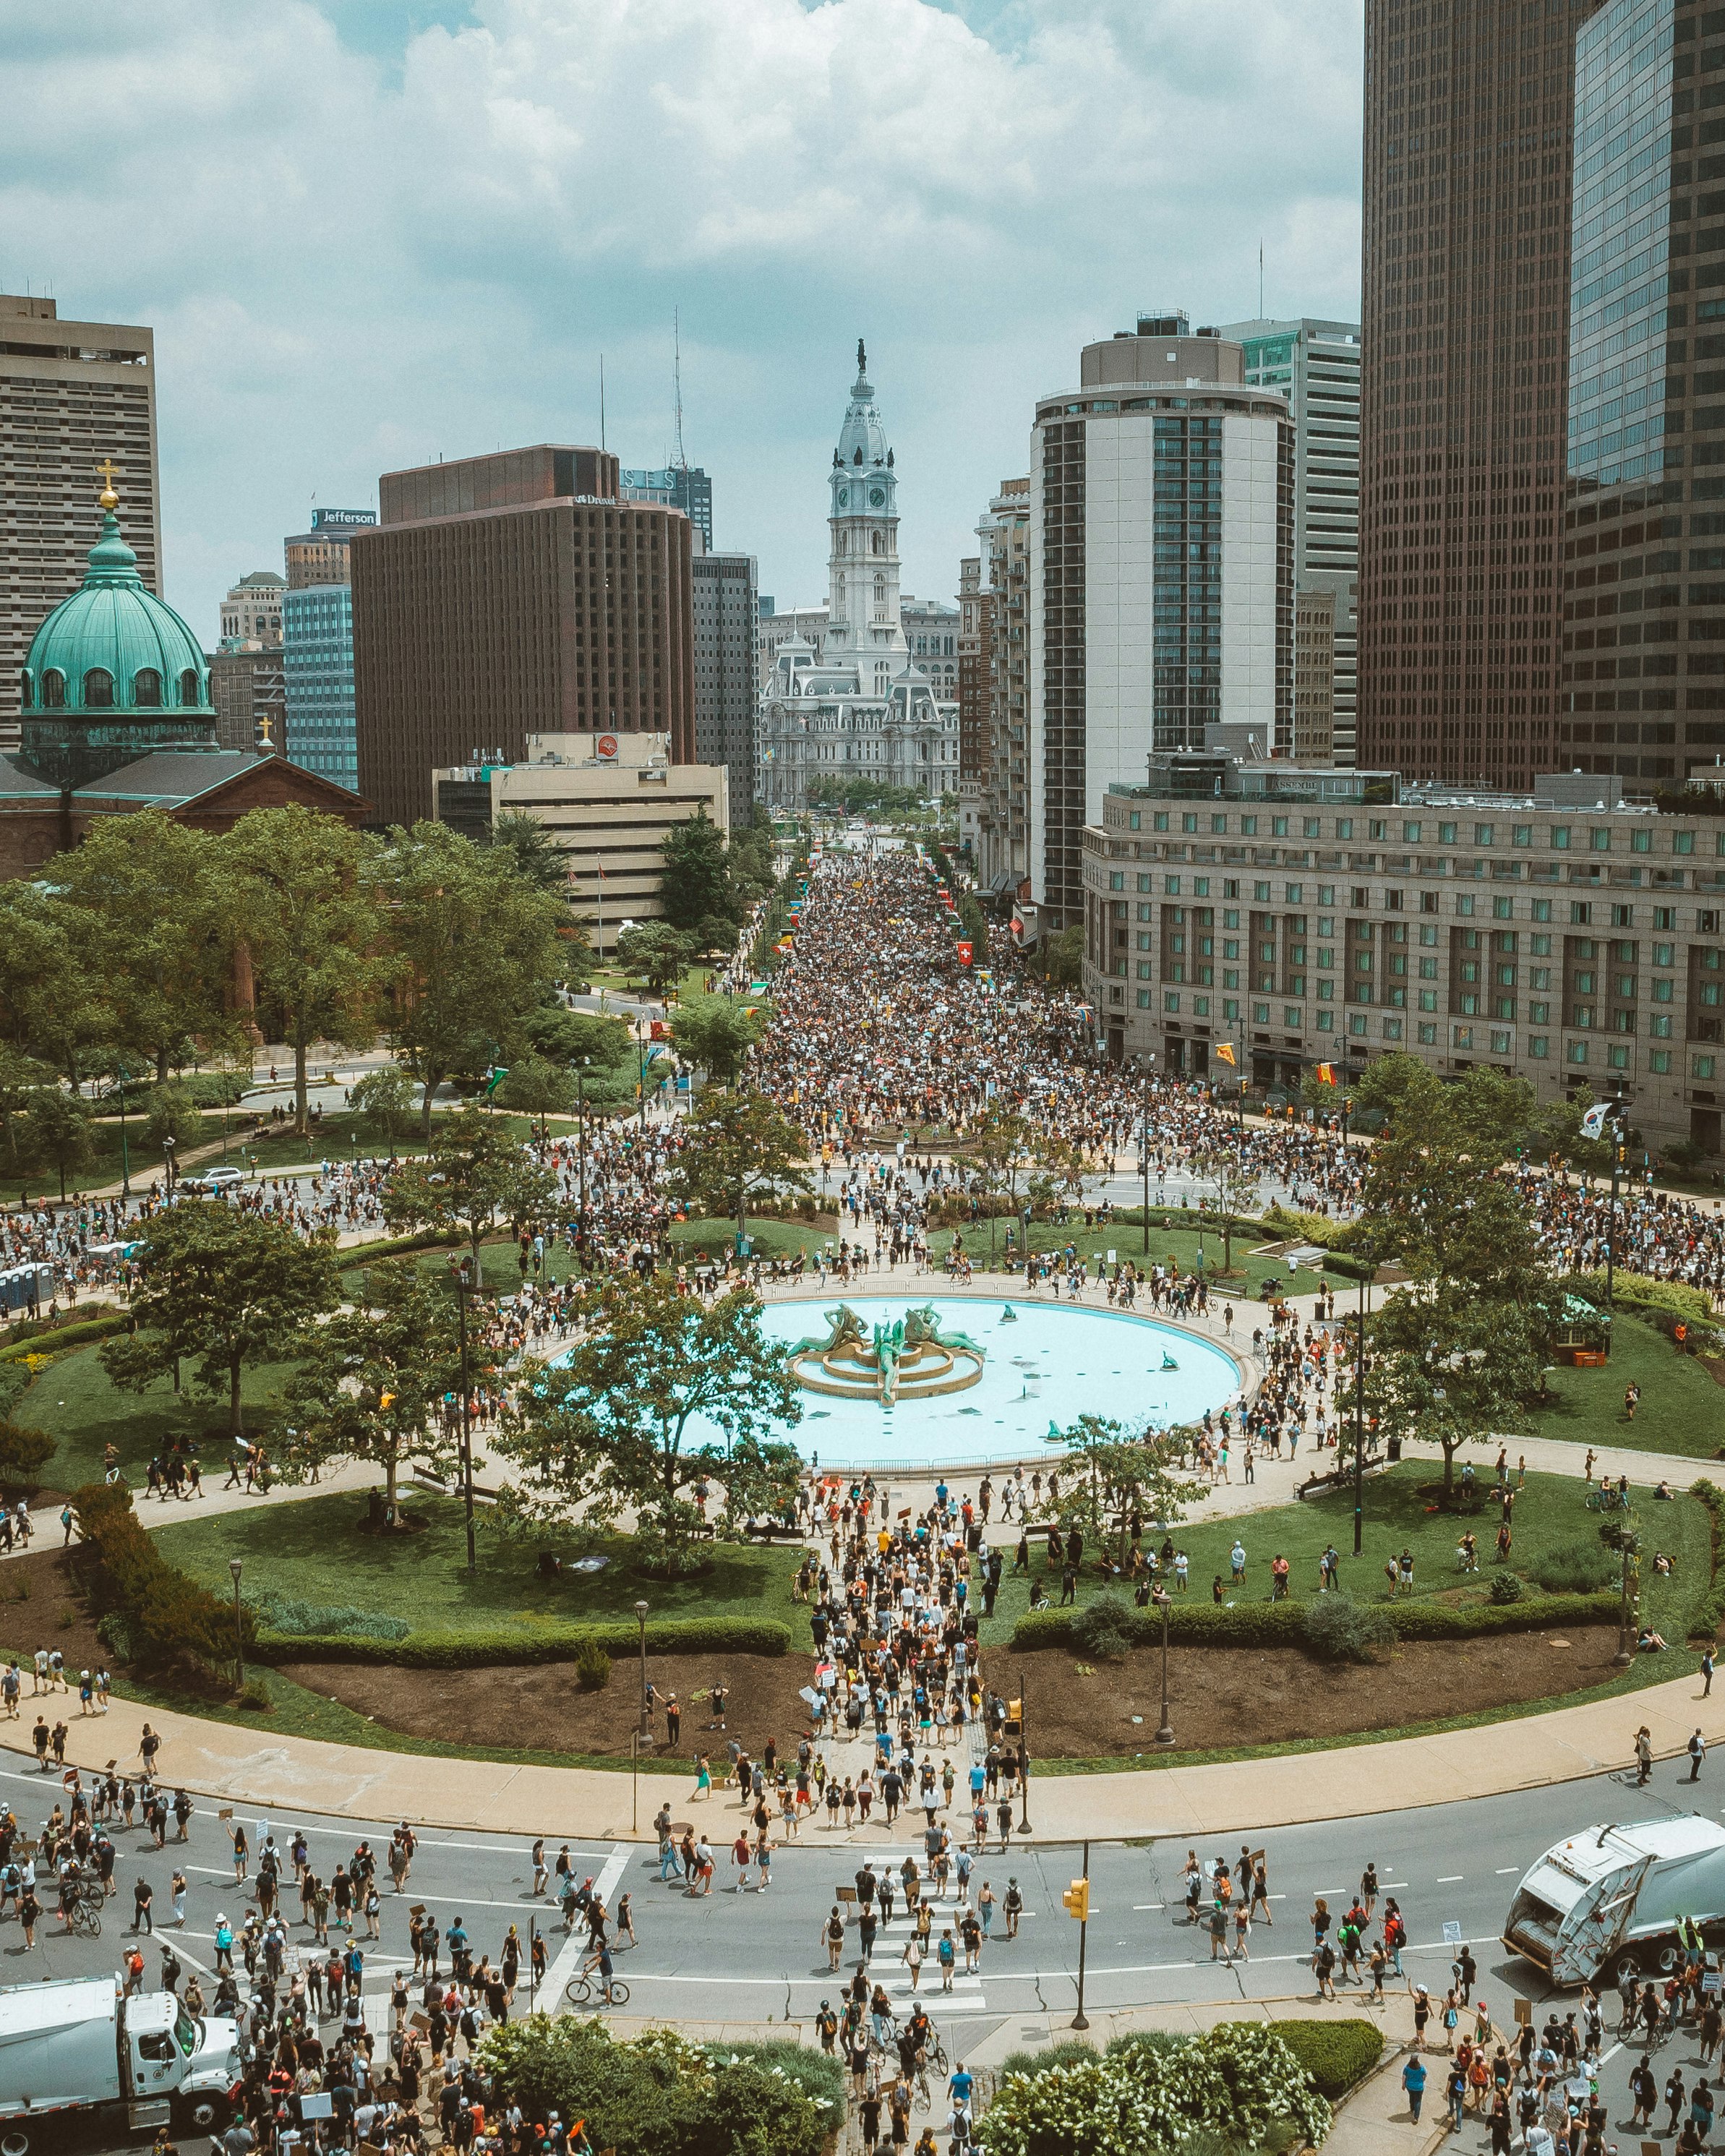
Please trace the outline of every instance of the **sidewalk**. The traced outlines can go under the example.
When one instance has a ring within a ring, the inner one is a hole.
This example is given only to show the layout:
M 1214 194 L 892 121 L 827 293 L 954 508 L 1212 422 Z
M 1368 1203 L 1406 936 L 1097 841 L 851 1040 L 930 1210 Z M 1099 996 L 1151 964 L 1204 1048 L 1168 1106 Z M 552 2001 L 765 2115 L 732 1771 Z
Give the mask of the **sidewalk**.
M 1637 1724 L 1648 1723 L 1656 1758 L 1678 1758 L 1698 1722 L 1711 1748 L 1725 1743 L 1725 1691 L 1704 1702 L 1692 1671 L 1625 1697 L 1561 1708 L 1502 1725 L 1259 1760 L 1075 1775 L 1033 1772 L 1029 1796 L 1034 1830 L 1024 1840 L 1050 1844 L 1150 1836 L 1196 1840 L 1266 1825 L 1312 1823 L 1547 1786 L 1626 1763 Z M 736 1806 L 721 1792 L 698 1806 L 689 1802 L 694 1771 L 641 1774 L 636 1811 L 629 1771 L 509 1764 L 389 1752 L 273 1734 L 264 1716 L 239 1726 L 116 1700 L 106 1717 L 77 1717 L 74 1692 L 50 1702 L 69 1722 L 68 1761 L 87 1772 L 136 1761 L 146 1719 L 162 1739 L 159 1770 L 165 1781 L 282 1820 L 299 1811 L 528 1835 L 648 1838 L 651 1816 L 665 1797 L 716 1841 L 730 1839 Z M 802 1845 L 892 1845 L 896 1838 L 878 1816 L 867 1828 L 834 1829 L 806 1820 Z M 25 1755 L 37 1702 L 27 1695 L 4 1739 Z M 44 1813 L 59 1786 L 52 1774 L 42 1777 Z

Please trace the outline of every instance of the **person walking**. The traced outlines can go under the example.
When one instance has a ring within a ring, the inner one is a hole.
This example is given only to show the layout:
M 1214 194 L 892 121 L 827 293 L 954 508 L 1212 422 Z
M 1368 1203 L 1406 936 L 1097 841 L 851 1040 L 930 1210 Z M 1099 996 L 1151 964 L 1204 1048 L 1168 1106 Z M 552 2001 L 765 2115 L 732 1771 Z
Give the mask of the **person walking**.
M 1704 1699 L 1710 1697 L 1711 1688 L 1715 1666 L 1715 1658 L 1712 1645 L 1708 1645 L 1704 1650 L 1701 1658 L 1700 1671 L 1703 1679 L 1703 1689 L 1702 1696 Z
M 1420 2122 L 1428 2071 L 1417 2051 L 1405 2062 L 1401 2078 L 1402 2085 L 1409 2098 L 1410 2119 L 1416 2124 Z
M 1645 1788 L 1651 1779 L 1652 1767 L 1652 1754 L 1650 1729 L 1644 1724 L 1636 1732 L 1634 1746 L 1637 1772 L 1636 1788 Z
M 1697 1727 L 1688 1742 L 1687 1749 L 1691 1764 L 1688 1779 L 1692 1784 L 1698 1781 L 1701 1768 L 1706 1754 L 1706 1743 L 1701 1728 Z

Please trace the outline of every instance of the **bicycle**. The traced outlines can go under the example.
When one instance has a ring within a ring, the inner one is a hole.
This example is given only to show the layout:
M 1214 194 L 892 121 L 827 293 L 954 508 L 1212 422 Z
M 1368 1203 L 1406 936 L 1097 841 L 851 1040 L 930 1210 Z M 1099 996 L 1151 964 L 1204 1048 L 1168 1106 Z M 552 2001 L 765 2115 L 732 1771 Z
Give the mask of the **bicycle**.
M 69 1903 L 65 1912 L 66 1928 L 73 1934 L 93 1938 L 100 1937 L 102 1930 L 100 1898 L 81 1894 Z
M 629 1991 L 626 1984 L 614 1977 L 611 1981 L 608 1996 L 603 1985 L 597 1985 L 587 1974 L 577 1974 L 565 1986 L 565 1999 L 572 2005 L 586 2005 L 597 1999 L 601 2005 L 620 2006 L 628 2004 Z

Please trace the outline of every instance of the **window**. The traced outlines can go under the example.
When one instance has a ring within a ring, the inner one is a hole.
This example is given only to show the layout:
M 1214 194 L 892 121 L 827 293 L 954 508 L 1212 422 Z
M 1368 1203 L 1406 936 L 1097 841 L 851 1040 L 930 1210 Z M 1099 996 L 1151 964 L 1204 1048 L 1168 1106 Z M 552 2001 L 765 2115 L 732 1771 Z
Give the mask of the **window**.
M 1570 921 L 1572 926 L 1590 926 L 1592 908 L 1589 901 L 1572 901 L 1570 907 Z
M 1519 824 L 1513 827 L 1512 834 L 1512 844 L 1519 848 L 1531 847 L 1532 837 L 1532 826 L 1526 824 Z
M 113 678 L 105 669 L 96 668 L 86 671 L 83 682 L 83 702 L 86 708 L 110 708 L 113 702 Z
M 1653 927 L 1656 932 L 1675 932 L 1676 916 L 1676 908 L 1666 906 L 1654 908 Z
M 1155 831 L 1166 832 L 1169 828 L 1169 819 L 1168 812 L 1153 812 L 1153 827 Z
M 1167 1012 L 1178 1014 L 1180 1009 L 1180 998 L 1178 993 L 1165 993 L 1163 1009 Z
M 179 688 L 179 698 L 182 707 L 196 706 L 200 703 L 199 685 L 199 676 L 197 670 L 188 668 L 181 673 Z
M 1277 838 L 1286 838 L 1288 834 L 1289 819 L 1284 815 L 1272 818 L 1272 835 Z
M 1303 886 L 1298 884 L 1288 884 L 1285 886 L 1286 902 L 1291 905 L 1298 905 L 1302 903 L 1302 891 Z
M 1474 912 L 1475 900 L 1472 894 L 1459 894 L 1456 900 L 1456 911 L 1459 916 L 1471 916 Z
M 1417 844 L 1420 843 L 1421 824 L 1417 822 L 1404 822 L 1403 839 L 1406 844 Z
M 1181 888 L 1181 879 L 1177 875 L 1169 875 L 1164 877 L 1164 891 L 1167 896 L 1178 896 Z
M 1255 836 L 1257 830 L 1257 819 L 1255 815 L 1242 815 L 1240 821 L 1240 829 L 1242 836 Z
M 1532 1060 L 1546 1060 L 1549 1055 L 1549 1042 L 1548 1035 L 1530 1035 L 1527 1043 L 1527 1053 Z
M 1142 829 L 1142 815 L 1140 811 L 1130 811 L 1128 818 L 1128 828 L 1134 832 Z
M 1182 816 L 1182 830 L 1188 834 L 1195 834 L 1198 829 L 1198 819 L 1196 814 L 1186 813 Z
M 1443 845 L 1454 845 L 1456 841 L 1457 825 L 1453 823 L 1440 823 L 1439 826 L 1439 843 Z
M 1609 852 L 1611 844 L 1611 834 L 1609 827 L 1591 827 L 1590 831 L 1590 844 L 1592 850 L 1598 852 Z
M 1152 875 L 1147 873 L 1138 873 L 1137 879 L 1137 889 L 1142 894 L 1147 894 L 1153 890 L 1153 881 Z M 1147 917 L 1145 910 L 1141 910 L 1140 918 Z
M 50 668 L 44 675 L 41 683 L 41 704 L 44 708 L 55 709 L 64 708 L 65 699 L 65 677 L 60 670 Z
M 1692 1077 L 1697 1081 L 1711 1081 L 1715 1077 L 1716 1059 L 1712 1055 L 1696 1055 L 1692 1057 Z
M 1553 826 L 1550 834 L 1550 844 L 1553 850 L 1560 851 L 1568 850 L 1570 844 L 1570 826 Z
M 1317 1015 L 1317 1029 L 1322 1032 L 1328 1032 L 1333 1029 L 1333 1014 L 1326 1010 L 1320 1010 Z
M 1687 855 L 1694 854 L 1695 834 L 1692 831 L 1681 831 L 1672 834 L 1672 851 L 1675 855 Z
M 1224 834 L 1227 828 L 1227 819 L 1225 814 L 1212 814 L 1210 820 L 1210 830 L 1213 834 Z
M 1352 819 L 1338 819 L 1336 829 L 1336 835 L 1338 840 L 1351 841 L 1353 834 Z
M 1459 1049 L 1471 1050 L 1473 1040 L 1473 1029 L 1470 1026 L 1457 1025 L 1452 1028 L 1451 1040 L 1453 1046 Z
M 1589 1044 L 1583 1041 L 1573 1041 L 1568 1045 L 1567 1058 L 1571 1065 L 1585 1065 L 1589 1060 Z
M 1474 844 L 1481 847 L 1490 847 L 1494 842 L 1495 826 L 1490 824 L 1476 824 L 1474 831 Z
M 133 701 L 135 706 L 146 708 L 160 707 L 162 699 L 162 686 L 161 674 L 154 669 L 145 668 L 138 670 L 133 680 Z
M 1650 1070 L 1656 1075 L 1669 1075 L 1671 1066 L 1671 1051 L 1664 1050 L 1651 1050 L 1648 1060 Z
M 1631 851 L 1638 853 L 1646 853 L 1651 851 L 1651 831 L 1645 829 L 1633 830 L 1630 835 Z
M 1512 900 L 1508 896 L 1495 896 L 1492 902 L 1493 916 L 1497 919 L 1505 920 L 1512 918 L 1513 908 Z
M 1125 887 L 1125 880 L 1124 873 L 1121 871 L 1111 871 L 1109 876 L 1109 890 L 1113 891 L 1122 891 Z
M 1137 1008 L 1147 1010 L 1152 1008 L 1153 998 L 1150 990 L 1140 988 L 1137 995 Z
M 1303 1024 L 1302 1013 L 1298 1007 L 1286 1007 L 1284 1012 L 1284 1023 L 1286 1029 L 1291 1030 L 1300 1029 Z

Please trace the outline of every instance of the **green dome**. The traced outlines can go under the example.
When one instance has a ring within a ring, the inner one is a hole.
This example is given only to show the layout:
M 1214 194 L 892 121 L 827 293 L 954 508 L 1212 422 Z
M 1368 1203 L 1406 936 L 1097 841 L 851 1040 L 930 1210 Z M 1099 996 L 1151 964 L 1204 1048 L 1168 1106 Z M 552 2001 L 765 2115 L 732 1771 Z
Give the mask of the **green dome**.
M 205 659 L 199 642 L 178 613 L 145 587 L 111 509 L 107 510 L 82 588 L 56 607 L 36 632 L 20 681 L 23 711 L 183 711 L 210 708 Z

